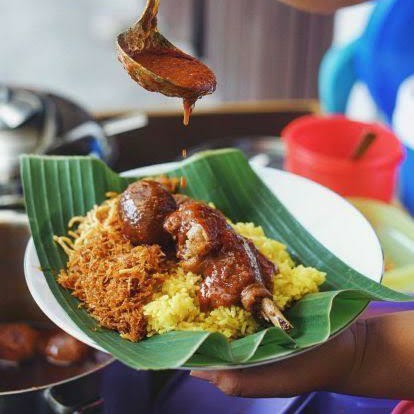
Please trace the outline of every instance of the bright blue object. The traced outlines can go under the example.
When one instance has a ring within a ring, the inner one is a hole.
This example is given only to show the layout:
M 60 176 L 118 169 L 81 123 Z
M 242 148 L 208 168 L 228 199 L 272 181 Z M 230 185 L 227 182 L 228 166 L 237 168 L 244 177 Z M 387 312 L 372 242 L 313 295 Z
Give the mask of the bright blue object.
M 322 64 L 320 74 L 320 97 L 323 108 L 330 113 L 344 112 L 353 83 L 360 81 L 366 84 L 379 109 L 384 113 L 388 121 L 390 121 L 395 107 L 397 92 L 402 81 L 414 73 L 414 0 L 380 0 L 376 5 L 364 34 L 355 42 L 341 49 L 331 49 L 326 55 Z
M 400 197 L 402 202 L 409 212 L 414 216 L 414 148 L 406 147 L 406 158 L 401 168 L 400 179 Z M 414 132 L 414 113 L 413 115 L 413 134 Z

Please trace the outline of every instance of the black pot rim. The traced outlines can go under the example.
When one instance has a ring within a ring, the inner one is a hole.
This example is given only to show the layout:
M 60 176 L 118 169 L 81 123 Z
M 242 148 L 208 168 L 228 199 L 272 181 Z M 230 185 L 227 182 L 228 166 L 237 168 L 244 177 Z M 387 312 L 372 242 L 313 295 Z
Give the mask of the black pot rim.
M 97 364 L 93 368 L 86 370 L 82 373 L 72 377 L 56 382 L 36 387 L 28 388 L 12 391 L 0 392 L 0 398 L 32 392 L 36 392 L 40 391 L 57 386 L 59 386 L 79 379 L 92 374 L 106 367 L 114 362 L 116 358 L 109 358 L 108 360 L 102 363 Z

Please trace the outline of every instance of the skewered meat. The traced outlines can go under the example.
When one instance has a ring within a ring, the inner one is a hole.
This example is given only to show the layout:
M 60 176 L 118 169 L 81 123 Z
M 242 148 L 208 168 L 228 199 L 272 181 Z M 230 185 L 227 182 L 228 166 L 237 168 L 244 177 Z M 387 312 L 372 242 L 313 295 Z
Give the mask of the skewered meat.
M 31 358 L 35 353 L 38 336 L 38 332 L 26 324 L 22 323 L 11 323 L 9 324 L 0 324 L 0 359 L 15 362 L 23 361 Z
M 163 228 L 163 224 L 166 217 L 177 208 L 174 198 L 162 184 L 153 180 L 142 180 L 131 184 L 121 196 L 120 200 L 119 209 L 123 233 L 133 244 L 154 244 L 167 245 L 172 238 Z
M 88 346 L 79 341 L 62 331 L 54 332 L 45 338 L 45 340 L 40 343 L 38 347 L 40 353 L 44 355 L 49 362 L 56 365 L 66 366 L 80 362 L 86 357 L 89 350 Z
M 203 203 L 192 200 L 188 200 L 181 204 L 176 212 L 170 214 L 165 222 L 164 227 L 173 237 L 177 245 L 177 256 L 186 270 L 202 274 L 204 278 L 201 287 L 199 296 L 201 308 L 204 310 L 241 303 L 248 310 L 257 314 L 260 310 L 261 303 L 263 298 L 271 298 L 272 282 L 272 277 L 276 270 L 275 266 L 256 249 L 252 242 L 237 234 L 227 222 L 223 214 Z

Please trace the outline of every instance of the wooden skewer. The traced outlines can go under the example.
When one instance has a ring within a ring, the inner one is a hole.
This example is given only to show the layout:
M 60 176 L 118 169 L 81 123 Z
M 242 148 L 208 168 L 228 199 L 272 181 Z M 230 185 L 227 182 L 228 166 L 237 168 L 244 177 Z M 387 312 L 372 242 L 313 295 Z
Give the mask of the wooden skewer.
M 280 310 L 273 301 L 272 299 L 268 298 L 263 298 L 261 305 L 261 313 L 264 319 L 269 322 L 274 324 L 274 326 L 278 327 L 284 331 L 288 331 L 294 327 L 291 324 L 285 317 Z
M 377 138 L 377 134 L 371 131 L 367 131 L 362 137 L 360 142 L 356 148 L 353 152 L 350 158 L 354 161 L 356 161 L 362 158 L 366 152 L 374 142 Z

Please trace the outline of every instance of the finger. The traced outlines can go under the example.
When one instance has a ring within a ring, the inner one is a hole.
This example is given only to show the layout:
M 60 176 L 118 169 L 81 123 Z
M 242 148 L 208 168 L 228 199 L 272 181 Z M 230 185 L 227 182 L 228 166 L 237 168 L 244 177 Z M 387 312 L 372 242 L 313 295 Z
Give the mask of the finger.
M 205 380 L 215 385 L 222 391 L 227 395 L 236 396 L 248 396 L 247 383 L 249 380 L 244 376 L 239 374 L 239 370 L 231 370 L 229 371 L 192 371 L 191 375 L 197 378 Z
M 276 365 L 271 365 L 261 368 L 253 368 L 241 370 L 219 371 L 204 373 L 196 372 L 192 372 L 192 376 L 205 380 L 215 385 L 223 392 L 228 395 L 242 397 L 290 397 L 298 394 L 297 390 L 302 389 L 301 384 L 292 383 L 291 378 L 294 372 L 284 372 L 284 369 Z M 297 382 L 297 376 L 295 382 Z
M 213 382 L 216 375 L 217 375 L 217 371 L 191 371 L 190 374 L 192 376 L 200 379 L 205 380 L 209 382 Z
M 192 376 L 209 382 L 213 384 L 223 392 L 228 395 L 240 397 L 271 397 L 278 396 L 289 397 L 297 394 L 288 389 L 295 389 L 295 386 L 289 382 L 289 378 L 285 377 L 280 381 L 282 373 L 280 367 L 274 365 L 270 365 L 265 367 L 240 370 L 218 371 L 201 372 L 197 371 L 191 373 Z

